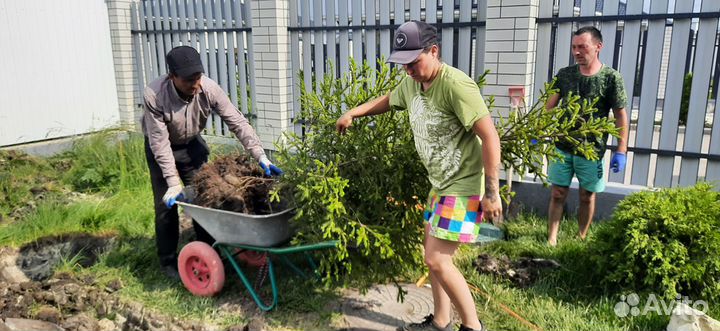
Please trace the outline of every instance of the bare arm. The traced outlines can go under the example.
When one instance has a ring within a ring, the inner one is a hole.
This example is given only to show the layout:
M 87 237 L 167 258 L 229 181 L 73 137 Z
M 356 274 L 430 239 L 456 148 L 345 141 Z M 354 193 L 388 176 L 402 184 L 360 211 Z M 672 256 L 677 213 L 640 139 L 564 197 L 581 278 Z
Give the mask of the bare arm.
M 560 95 L 558 94 L 554 94 L 550 96 L 549 95 L 548 100 L 546 105 L 546 109 L 552 109 L 557 106 L 560 98 Z
M 616 126 L 620 131 L 620 135 L 618 139 L 618 143 L 617 152 L 626 153 L 627 151 L 628 131 L 628 124 L 627 113 L 625 108 L 613 109 L 615 120 Z
M 352 125 L 352 120 L 355 118 L 381 114 L 390 110 L 389 98 L 389 94 L 377 98 L 356 107 L 343 114 L 336 122 L 336 128 L 339 133 L 344 134 L 347 129 Z
M 484 216 L 489 218 L 495 221 L 499 221 L 502 214 L 502 206 L 499 194 L 499 171 L 501 159 L 501 151 L 499 138 L 495 127 L 490 116 L 486 116 L 473 124 L 473 130 L 478 137 L 482 140 L 482 148 L 483 164 L 485 176 L 485 192 L 481 202 L 483 210 Z

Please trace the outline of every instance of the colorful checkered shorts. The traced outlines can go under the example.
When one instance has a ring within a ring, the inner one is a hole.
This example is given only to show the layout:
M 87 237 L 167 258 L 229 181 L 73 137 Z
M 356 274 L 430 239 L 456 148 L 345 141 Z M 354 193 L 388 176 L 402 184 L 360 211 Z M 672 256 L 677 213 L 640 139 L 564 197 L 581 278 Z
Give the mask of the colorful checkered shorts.
M 438 196 L 435 192 L 431 192 L 429 196 L 427 204 L 424 211 L 424 222 L 430 223 L 430 235 L 436 238 L 464 243 L 473 243 L 477 241 L 478 236 L 480 229 L 480 225 L 483 221 L 483 216 L 481 204 L 481 199 L 479 195 L 469 196 Z

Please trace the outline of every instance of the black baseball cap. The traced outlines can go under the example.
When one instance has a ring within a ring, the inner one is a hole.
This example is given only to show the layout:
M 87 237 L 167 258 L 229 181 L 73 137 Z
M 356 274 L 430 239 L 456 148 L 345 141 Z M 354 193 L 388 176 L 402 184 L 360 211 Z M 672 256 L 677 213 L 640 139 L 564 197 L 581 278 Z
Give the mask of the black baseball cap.
M 198 52 L 194 48 L 187 46 L 178 46 L 169 51 L 166 56 L 166 60 L 170 73 L 183 78 L 189 78 L 198 73 L 204 73 L 204 69 Z
M 422 52 L 427 47 L 437 44 L 437 29 L 433 26 L 424 22 L 413 20 L 400 25 L 395 32 L 395 36 L 393 44 L 393 50 L 388 60 L 390 62 L 401 64 L 407 64 L 414 61 Z

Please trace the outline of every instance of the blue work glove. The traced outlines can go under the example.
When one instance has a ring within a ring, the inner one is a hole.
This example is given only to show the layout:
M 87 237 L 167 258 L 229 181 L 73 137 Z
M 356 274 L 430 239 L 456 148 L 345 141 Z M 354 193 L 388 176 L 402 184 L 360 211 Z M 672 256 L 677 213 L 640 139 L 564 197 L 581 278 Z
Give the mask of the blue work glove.
M 284 172 L 279 168 L 273 164 L 271 163 L 267 157 L 264 156 L 259 159 L 259 164 L 263 170 L 265 175 L 268 176 L 278 176 L 283 174 Z
M 626 163 L 626 157 L 625 153 L 621 152 L 617 152 L 613 153 L 612 158 L 610 163 L 610 167 L 614 173 L 617 173 L 623 171 L 625 167 Z

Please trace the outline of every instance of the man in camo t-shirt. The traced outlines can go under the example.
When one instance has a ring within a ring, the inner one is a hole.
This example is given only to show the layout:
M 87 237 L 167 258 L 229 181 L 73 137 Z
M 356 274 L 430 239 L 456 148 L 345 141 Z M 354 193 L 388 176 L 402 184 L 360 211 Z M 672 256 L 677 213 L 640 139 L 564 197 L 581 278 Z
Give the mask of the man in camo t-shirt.
M 620 131 L 617 150 L 613 154 L 611 161 L 611 169 L 617 173 L 624 169 L 626 161 L 628 122 L 625 109 L 627 102 L 622 76 L 614 69 L 601 63 L 598 56 L 603 46 L 601 32 L 590 25 L 575 31 L 572 41 L 572 52 L 577 64 L 558 70 L 556 85 L 560 92 L 550 97 L 547 104 L 548 109 L 553 108 L 570 95 L 577 95 L 591 102 L 597 99 L 595 106 L 598 110 L 590 116 L 596 118 L 607 117 L 612 108 L 616 124 Z M 579 195 L 580 202 L 578 214 L 579 236 L 585 238 L 593 217 L 595 204 L 595 193 L 604 191 L 604 165 L 602 159 L 594 161 L 586 159 L 574 150 L 572 145 L 562 142 L 555 145 L 561 156 L 559 160 L 550 162 L 548 170 L 548 180 L 552 185 L 548 216 L 548 243 L 554 247 L 557 242 L 557 235 L 564 205 L 573 176 L 576 176 L 580 184 Z M 601 141 L 594 141 L 595 147 L 600 157 L 604 154 L 608 137 L 606 134 Z

